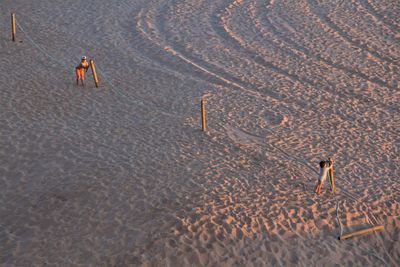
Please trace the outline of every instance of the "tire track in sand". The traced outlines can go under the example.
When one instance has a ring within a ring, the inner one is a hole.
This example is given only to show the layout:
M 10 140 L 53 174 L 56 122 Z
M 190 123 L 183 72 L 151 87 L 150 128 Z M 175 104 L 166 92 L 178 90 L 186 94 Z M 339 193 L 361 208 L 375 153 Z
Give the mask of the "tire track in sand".
M 307 116 L 310 115 L 305 111 L 304 107 L 306 104 L 295 99 L 289 101 L 274 97 L 269 94 L 268 95 L 262 94 L 260 92 L 252 90 L 255 86 L 251 84 L 245 87 L 230 80 L 225 76 L 221 76 L 221 73 L 216 73 L 215 69 L 210 70 L 208 66 L 204 67 L 203 63 L 195 60 L 182 50 L 183 49 L 180 45 L 173 41 L 173 48 L 170 43 L 162 44 L 166 42 L 164 37 L 164 41 L 160 36 L 156 36 L 158 43 L 166 48 L 167 51 L 185 61 L 189 64 L 194 66 L 210 74 L 223 79 L 223 81 L 228 83 L 229 87 L 236 87 L 234 88 L 248 93 L 254 97 L 259 98 L 263 96 L 266 96 L 274 102 L 279 101 L 277 102 L 286 103 L 285 108 L 289 111 L 288 113 L 292 114 L 295 108 L 295 113 L 298 113 L 300 111 Z M 156 14 L 167 14 L 166 6 L 175 6 L 170 4 L 169 5 L 165 4 L 159 10 L 159 11 L 152 15 L 158 18 L 158 21 L 152 24 L 153 31 L 159 33 L 166 33 L 168 32 L 164 27 L 163 17 Z M 299 77 L 297 81 L 301 82 Z M 176 46 L 180 46 L 177 50 Z M 175 3 L 177 1 L 172 1 Z
M 364 49 L 353 42 L 349 36 L 338 28 L 332 28 L 320 17 L 316 14 L 314 14 L 309 4 L 305 7 L 301 6 L 301 10 L 307 18 L 315 19 L 318 23 L 314 23 L 315 26 L 321 27 L 324 36 L 330 36 L 334 37 L 327 42 L 332 45 L 332 40 L 336 40 L 341 39 L 350 47 L 358 49 L 367 53 L 369 58 L 376 60 L 372 61 L 379 66 L 383 73 L 387 73 L 387 66 L 383 66 L 383 64 L 379 58 Z M 389 84 L 384 80 L 380 79 L 378 75 L 375 75 L 371 78 L 367 75 L 359 71 L 356 71 L 347 67 L 335 60 L 327 57 L 324 57 L 320 54 L 314 56 L 316 56 L 318 60 L 324 60 L 326 64 L 331 65 L 344 71 L 348 72 L 352 75 L 358 76 L 363 79 L 379 86 L 393 90 L 397 90 L 395 87 Z M 285 23 L 292 27 L 289 29 L 286 27 L 289 32 L 296 36 L 305 36 L 306 41 L 309 37 L 301 34 L 301 31 L 298 30 L 298 26 L 292 24 L 296 23 L 289 18 L 285 19 Z M 398 66 L 391 64 L 388 69 L 393 69 L 394 71 L 398 71 Z M 322 46 L 325 47 L 326 39 Z M 312 34 L 315 35 L 315 31 L 311 31 Z M 279 33 L 279 29 L 276 29 L 277 34 Z M 269 24 L 273 25 L 272 20 Z M 281 33 L 280 36 L 284 36 Z M 290 40 L 288 37 L 286 40 Z M 335 31 L 339 30 L 340 32 Z
M 396 89 L 391 87 L 388 83 L 382 80 L 376 79 L 371 79 L 368 75 L 356 70 L 352 69 L 330 59 L 325 57 L 321 54 L 316 54 L 307 47 L 298 43 L 294 40 L 288 37 L 284 34 L 278 29 L 273 24 L 268 16 L 268 13 L 270 8 L 269 4 L 271 1 L 265 2 L 266 6 L 265 8 L 256 8 L 256 2 L 253 2 L 255 7 L 251 10 L 254 15 L 255 25 L 260 31 L 264 36 L 266 33 L 268 38 L 268 32 L 280 40 L 279 42 L 273 38 L 267 40 L 278 43 L 281 50 L 282 49 L 286 49 L 293 50 L 293 53 L 302 55 L 306 58 L 311 60 L 315 64 L 321 65 L 329 69 L 333 68 L 339 70 L 344 76 L 348 78 L 347 74 L 348 75 L 359 78 L 382 87 L 390 89 Z M 351 92 L 358 95 L 359 99 L 363 99 L 367 102 L 371 103 L 371 101 L 376 105 L 382 105 L 382 103 L 370 97 L 367 97 L 363 94 L 358 94 L 352 90 Z M 258 16 L 256 12 L 259 10 L 267 10 L 267 12 L 259 12 L 260 16 Z M 259 17 L 262 19 L 260 20 L 256 19 Z
M 148 9 L 149 10 L 142 9 L 139 15 L 137 26 L 137 33 L 147 41 L 146 46 L 146 50 L 142 49 L 140 50 L 149 57 L 163 65 L 180 73 L 184 73 L 189 76 L 204 81 L 204 80 L 217 85 L 230 86 L 237 88 L 244 88 L 250 85 L 236 77 L 233 76 L 211 65 L 204 62 L 196 62 L 186 54 L 183 54 L 161 38 L 161 32 L 160 28 L 164 30 L 160 21 L 160 14 L 164 13 L 160 11 L 153 15 L 154 10 Z M 162 9 L 169 5 L 167 3 L 163 3 L 160 9 Z M 153 17 L 157 17 L 157 21 L 153 21 Z M 260 97 L 261 93 L 256 95 L 256 97 Z
M 242 80 L 224 71 L 208 62 L 199 59 L 195 59 L 190 55 L 183 51 L 181 45 L 175 42 L 171 43 L 167 43 L 166 40 L 161 38 L 160 33 L 166 31 L 161 20 L 162 19 L 160 15 L 153 15 L 156 17 L 156 21 L 151 24 L 151 32 L 141 27 L 142 34 L 149 40 L 154 43 L 153 48 L 157 49 L 157 53 L 162 54 L 169 58 L 175 58 L 174 60 L 178 59 L 182 64 L 182 62 L 186 64 L 178 66 L 175 64 L 167 63 L 169 67 L 180 69 L 184 72 L 193 77 L 193 72 L 202 79 L 215 84 L 225 86 L 246 92 L 256 98 L 267 98 L 275 103 L 283 100 L 280 97 L 272 92 L 268 92 L 268 93 L 257 91 L 255 85 Z M 165 8 L 170 5 L 165 2 L 157 13 L 158 14 L 166 14 Z M 142 12 L 142 17 L 147 16 L 145 11 Z M 155 60 L 163 60 L 165 59 L 159 58 Z M 190 70 L 187 69 L 188 66 L 191 66 Z M 300 105 L 304 105 L 304 103 L 297 103 Z M 153 12 L 153 11 L 150 10 L 146 12 Z M 148 16 L 146 20 L 150 20 Z M 146 22 L 140 24 L 142 25 Z
M 163 27 L 158 31 L 162 32 L 167 33 L 166 29 Z M 162 9 L 158 12 L 164 13 L 163 14 L 167 13 L 165 9 L 161 8 Z M 154 25 L 164 25 L 162 21 L 159 21 Z M 344 118 L 340 115 L 339 115 L 342 119 L 346 120 L 349 118 Z M 174 46 L 174 48 L 173 49 L 172 47 L 173 51 L 177 51 Z M 161 16 L 159 18 L 160 20 L 162 19 Z M 304 109 L 300 107 L 300 110 Z M 196 63 L 199 67 L 201 65 L 199 65 Z M 181 51 L 177 52 L 180 53 L 181 53 Z M 357 125 L 356 128 L 359 128 Z M 193 62 L 191 59 L 189 60 Z M 176 2 L 175 0 L 174 3 Z M 354 124 L 353 125 L 354 127 Z
M 221 23 L 222 25 L 218 24 L 218 25 L 214 27 L 220 27 L 220 32 L 224 29 L 223 33 L 220 33 L 226 40 L 229 45 L 235 44 L 236 42 L 235 48 L 243 50 L 247 53 L 256 53 L 246 48 L 246 45 L 244 40 L 238 38 L 241 38 L 237 36 L 236 37 L 234 32 L 233 32 L 227 28 L 226 23 Z M 333 91 L 329 92 L 324 91 L 324 93 L 328 93 L 332 96 L 329 97 L 339 96 L 343 99 L 348 99 L 349 95 L 336 90 L 334 94 Z M 378 102 L 376 101 L 372 101 L 372 102 L 378 106 L 380 106 L 385 110 L 389 109 L 388 107 L 384 106 L 383 106 Z M 364 105 L 366 104 L 370 105 L 371 99 L 366 98 L 368 99 L 364 99 Z M 235 8 L 241 4 L 234 1 L 231 8 Z M 316 82 L 318 86 L 322 87 L 326 87 L 328 86 L 320 83 L 321 82 Z M 311 85 L 310 89 L 314 91 L 316 91 L 316 94 L 320 93 L 319 92 Z M 218 19 L 220 16 L 223 21 L 223 16 L 218 15 L 218 11 L 216 16 Z M 329 83 L 329 84 L 331 88 L 335 88 L 334 84 Z M 226 14 L 231 14 L 232 12 L 227 10 Z M 300 107 L 299 106 L 300 110 L 304 108 Z M 359 99 L 357 99 L 358 103 Z
M 211 71 L 208 66 L 204 68 L 203 62 L 197 62 L 192 59 L 187 53 L 181 51 L 182 49 L 178 50 L 170 44 L 162 44 L 166 42 L 158 35 L 152 38 L 157 38 L 157 42 L 158 46 L 163 47 L 164 45 L 164 50 L 175 56 L 194 67 L 203 71 L 218 79 L 220 79 L 225 83 L 236 88 L 247 92 L 256 97 L 260 97 L 263 95 L 259 92 L 255 92 L 245 87 L 246 85 L 239 84 L 235 81 L 231 82 L 230 77 L 226 77 L 226 75 L 217 74 L 218 70 L 212 69 Z M 158 21 L 151 23 L 152 31 L 157 33 L 162 32 L 167 32 L 165 28 L 164 24 L 162 20 L 162 16 L 156 14 L 165 14 L 167 13 L 165 8 L 168 4 L 164 4 L 159 10 L 158 12 L 154 13 L 154 10 L 152 15 L 157 17 Z M 279 99 L 273 97 L 274 101 L 278 100 L 279 101 L 288 103 L 286 107 L 290 109 L 289 107 L 294 104 L 278 98 Z M 303 103 L 296 103 L 300 110 L 303 110 Z M 232 41 L 230 34 L 225 33 L 228 39 Z M 239 43 L 235 45 L 240 49 L 242 49 Z M 300 80 L 300 77 L 295 77 L 295 80 Z M 251 89 L 255 86 L 249 85 Z M 161 29 L 156 27 L 161 25 Z M 172 44 L 176 46 L 176 42 Z M 270 97 L 272 95 L 267 95 Z M 225 32 L 224 30 L 221 31 Z
M 399 39 L 400 37 L 399 32 L 400 34 L 400 25 L 399 25 L 395 23 L 391 23 L 386 17 L 386 16 L 380 14 L 372 5 L 370 0 L 359 0 L 359 2 L 356 2 L 362 5 L 368 13 L 379 21 L 383 23 L 385 26 L 393 31 L 393 33 L 397 34 L 397 37 L 395 38 Z M 400 10 L 400 5 L 398 7 Z
M 318 10 L 318 5 L 316 0 L 307 0 L 310 12 L 318 18 L 320 22 L 327 28 L 333 31 L 340 36 L 345 40 L 351 45 L 359 48 L 368 52 L 372 56 L 382 61 L 398 66 L 398 59 L 393 59 L 393 58 L 382 55 L 376 51 L 370 49 L 367 45 L 353 39 L 351 35 L 350 35 L 344 31 L 332 21 L 329 17 Z

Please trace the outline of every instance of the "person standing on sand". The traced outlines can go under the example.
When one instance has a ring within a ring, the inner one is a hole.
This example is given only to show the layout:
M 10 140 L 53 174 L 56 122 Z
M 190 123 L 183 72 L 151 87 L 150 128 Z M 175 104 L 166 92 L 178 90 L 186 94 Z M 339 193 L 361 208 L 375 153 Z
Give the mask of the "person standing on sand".
M 333 160 L 329 160 L 329 167 L 326 166 L 327 161 L 320 161 L 319 166 L 320 164 L 320 172 L 318 177 L 318 181 L 315 187 L 315 193 L 319 195 L 321 192 L 322 186 L 325 181 L 329 170 L 332 168 L 333 164 Z
M 89 65 L 87 61 L 87 60 L 86 56 L 83 56 L 80 63 L 76 68 L 76 82 L 78 86 L 79 84 L 79 80 L 81 80 L 81 83 L 83 87 L 84 85 L 84 70 L 88 71 Z

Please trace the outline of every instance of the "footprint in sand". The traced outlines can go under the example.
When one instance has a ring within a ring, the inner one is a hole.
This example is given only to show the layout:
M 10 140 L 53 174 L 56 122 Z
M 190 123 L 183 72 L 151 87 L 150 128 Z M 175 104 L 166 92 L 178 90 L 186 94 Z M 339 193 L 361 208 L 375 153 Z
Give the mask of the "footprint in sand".
M 279 114 L 270 111 L 266 111 L 265 113 L 264 111 L 264 118 L 266 126 L 270 127 L 281 126 L 285 125 L 289 120 L 289 118 L 287 115 Z

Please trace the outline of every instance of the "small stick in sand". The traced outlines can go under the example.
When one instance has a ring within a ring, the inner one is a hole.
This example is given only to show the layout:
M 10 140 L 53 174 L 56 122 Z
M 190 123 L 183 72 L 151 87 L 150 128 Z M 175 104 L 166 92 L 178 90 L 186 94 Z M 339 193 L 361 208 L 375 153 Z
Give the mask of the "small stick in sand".
M 202 127 L 202 131 L 206 131 L 206 117 L 205 104 L 204 95 L 201 100 L 201 113 Z
M 96 70 L 95 68 L 94 61 L 92 60 L 90 60 L 90 64 L 94 80 L 96 87 L 97 88 L 99 87 L 99 83 Z
M 343 240 L 356 236 L 366 234 L 371 232 L 380 230 L 384 230 L 384 226 L 376 226 L 374 227 L 365 229 L 357 231 L 347 234 L 343 235 L 338 237 L 339 240 Z
M 11 20 L 12 36 L 12 41 L 14 41 L 15 43 L 16 39 L 16 15 L 15 13 L 11 13 Z

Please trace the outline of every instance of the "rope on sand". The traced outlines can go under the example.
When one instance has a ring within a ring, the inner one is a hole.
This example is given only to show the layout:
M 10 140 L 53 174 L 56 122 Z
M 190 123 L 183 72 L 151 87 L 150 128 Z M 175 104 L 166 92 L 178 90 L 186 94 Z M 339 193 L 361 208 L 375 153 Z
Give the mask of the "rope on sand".
M 354 232 L 353 234 L 350 233 L 346 235 L 343 235 L 343 226 L 340 220 L 339 209 L 339 201 L 337 198 L 336 193 L 332 190 L 332 192 L 334 199 L 336 203 L 336 216 L 339 226 L 339 231 L 340 231 L 338 240 L 343 240 L 349 237 L 353 236 Z M 375 257 L 381 261 L 385 264 L 385 266 L 389 267 L 389 265 L 382 257 L 378 255 L 373 251 L 368 250 L 357 247 L 358 249 L 359 249 L 364 252 Z M 382 226 L 377 226 L 370 229 L 375 229 L 380 230 L 384 227 Z M 365 233 L 370 232 L 372 231 L 367 231 L 368 229 L 360 231 L 359 232 Z M 356 246 L 347 243 L 344 244 L 352 247 L 356 247 Z M 333 190 L 332 185 L 330 182 L 331 190 L 332 188 Z M 355 200 L 356 202 L 360 202 L 356 199 Z
M 272 144 L 271 145 L 271 146 L 278 150 L 289 158 L 300 163 L 304 165 L 313 171 L 313 172 L 318 174 L 318 172 L 313 169 L 306 161 L 302 160 L 291 155 L 276 145 Z M 339 201 L 334 191 L 332 190 L 333 196 L 336 203 L 336 216 L 339 227 L 339 236 L 343 236 L 343 225 L 340 220 L 340 208 Z M 350 246 L 354 248 L 357 248 L 362 251 L 369 255 L 374 257 L 383 262 L 385 266 L 389 267 L 390 266 L 382 257 L 378 255 L 373 251 L 368 250 L 361 248 L 358 245 L 357 247 L 349 243 L 344 243 L 345 245 Z M 269 130 L 268 130 L 273 136 L 277 137 L 273 131 Z M 357 199 L 353 198 L 354 201 L 359 202 Z M 261 139 L 262 137 L 254 135 L 255 136 Z M 332 189 L 332 184 L 330 183 L 331 188 Z
M 116 94 L 125 99 L 130 103 L 135 104 L 133 105 L 138 105 L 147 109 L 149 109 L 153 112 L 157 112 L 164 115 L 169 116 L 176 118 L 184 118 L 184 117 L 177 113 L 171 113 L 171 112 L 164 109 L 158 107 L 155 109 L 151 108 L 151 106 L 155 106 L 148 103 L 144 103 L 147 101 L 141 100 L 132 100 L 131 97 L 127 96 L 126 94 L 122 93 L 122 90 L 119 90 L 112 82 L 107 76 L 105 72 L 99 67 L 97 67 L 98 71 L 103 78 L 109 85 L 112 91 Z
M 41 52 L 45 54 L 48 58 L 52 59 L 55 63 L 60 64 L 66 68 L 66 69 L 70 69 L 70 67 L 62 61 L 61 61 L 54 57 L 45 50 L 47 49 L 45 49 L 35 42 L 27 33 L 17 20 L 16 23 L 19 28 L 24 34 L 31 43 Z
M 67 70 L 73 68 L 64 62 L 56 58 L 46 51 L 46 49 L 36 43 L 24 29 L 18 21 L 16 21 L 17 26 L 23 33 L 34 47 L 58 64 L 60 64 Z M 129 102 L 136 105 L 139 105 L 146 108 L 151 108 L 143 101 L 133 100 L 118 89 L 107 76 L 104 71 L 103 71 L 98 67 L 99 72 L 102 76 L 105 81 L 110 85 L 112 91 L 121 97 L 125 98 Z M 341 237 L 343 233 L 343 226 L 340 220 L 339 211 L 339 202 L 335 193 L 336 192 L 332 192 L 336 203 L 336 215 L 339 226 L 340 232 Z M 315 171 L 308 163 L 297 158 L 291 156 L 282 149 L 274 145 L 271 145 L 282 153 L 291 158 L 303 164 L 315 172 Z M 150 109 L 154 112 L 158 112 L 167 116 L 182 117 L 177 114 L 172 114 L 171 112 L 167 111 L 157 108 L 159 110 L 154 109 Z M 383 258 L 379 256 L 372 252 L 365 250 L 359 249 L 370 254 L 381 260 L 386 266 L 389 266 Z M 275 135 L 272 131 L 269 132 Z M 353 245 L 347 244 L 345 244 L 351 246 Z
M 176 113 L 172 113 L 169 111 L 162 109 L 158 107 L 154 108 L 150 108 L 155 105 L 152 105 L 142 100 L 133 100 L 116 87 L 107 76 L 103 70 L 99 67 L 97 67 L 98 71 L 106 82 L 108 83 L 111 89 L 114 93 L 127 100 L 130 104 L 138 105 L 147 109 L 151 109 L 151 112 L 157 112 L 164 115 L 169 116 L 176 118 L 184 118 L 180 114 Z M 61 60 L 58 59 L 53 56 L 43 47 L 34 41 L 30 36 L 24 29 L 18 21 L 15 22 L 19 28 L 23 33 L 31 44 L 38 50 L 44 54 L 53 61 L 58 64 L 60 64 L 67 70 L 73 69 L 73 66 L 70 66 Z

